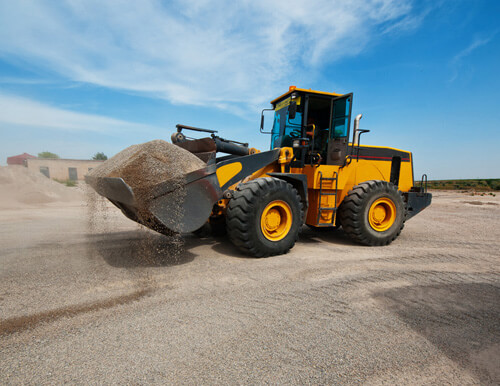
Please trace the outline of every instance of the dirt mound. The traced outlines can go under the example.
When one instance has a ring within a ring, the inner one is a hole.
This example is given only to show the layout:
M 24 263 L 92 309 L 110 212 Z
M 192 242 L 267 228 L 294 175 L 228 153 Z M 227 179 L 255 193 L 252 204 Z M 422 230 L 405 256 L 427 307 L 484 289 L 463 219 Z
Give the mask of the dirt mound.
M 84 197 L 78 189 L 67 187 L 46 177 L 41 173 L 32 171 L 23 166 L 8 166 L 6 167 L 0 167 L 0 208 L 17 208 L 26 206 L 56 202 L 60 202 L 81 201 Z

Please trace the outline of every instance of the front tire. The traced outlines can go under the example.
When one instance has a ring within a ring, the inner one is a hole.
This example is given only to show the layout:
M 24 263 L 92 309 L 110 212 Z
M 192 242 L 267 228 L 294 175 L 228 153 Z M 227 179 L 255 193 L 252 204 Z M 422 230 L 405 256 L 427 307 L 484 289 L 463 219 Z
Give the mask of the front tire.
M 265 177 L 240 184 L 234 192 L 233 197 L 228 204 L 226 216 L 227 231 L 230 239 L 243 253 L 256 257 L 264 257 L 286 253 L 295 245 L 302 223 L 302 205 L 299 194 L 293 186 L 285 181 L 275 178 Z
M 403 228 L 406 217 L 406 208 L 402 194 L 394 184 L 385 181 L 373 180 L 364 182 L 354 187 L 348 194 L 340 207 L 340 215 L 342 226 L 347 235 L 356 242 L 364 245 L 373 246 L 380 246 L 389 244 L 398 237 Z

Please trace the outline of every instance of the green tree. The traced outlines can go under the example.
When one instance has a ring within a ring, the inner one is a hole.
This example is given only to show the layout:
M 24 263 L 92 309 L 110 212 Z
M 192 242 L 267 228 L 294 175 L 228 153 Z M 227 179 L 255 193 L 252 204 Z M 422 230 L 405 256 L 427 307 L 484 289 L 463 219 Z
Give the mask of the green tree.
M 38 153 L 38 158 L 53 159 L 57 159 L 61 158 L 56 154 L 48 151 L 45 151 Z
M 93 157 L 92 159 L 95 160 L 106 160 L 109 158 L 102 152 L 97 152 Z

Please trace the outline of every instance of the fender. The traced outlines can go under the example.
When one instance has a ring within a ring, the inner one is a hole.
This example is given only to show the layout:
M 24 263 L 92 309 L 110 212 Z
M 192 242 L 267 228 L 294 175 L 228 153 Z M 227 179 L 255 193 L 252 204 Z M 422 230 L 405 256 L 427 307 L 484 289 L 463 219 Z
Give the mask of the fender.
M 292 185 L 298 192 L 301 198 L 303 205 L 303 211 L 306 215 L 308 208 L 308 197 L 307 176 L 304 174 L 282 173 L 268 173 L 269 176 L 284 180 Z

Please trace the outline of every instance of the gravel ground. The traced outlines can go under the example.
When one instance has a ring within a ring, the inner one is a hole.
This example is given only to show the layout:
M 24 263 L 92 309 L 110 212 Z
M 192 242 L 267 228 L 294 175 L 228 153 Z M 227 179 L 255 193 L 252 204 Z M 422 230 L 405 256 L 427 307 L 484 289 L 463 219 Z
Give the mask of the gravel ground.
M 104 204 L 102 220 L 89 219 L 85 204 L 48 204 L 35 209 L 0 210 L 0 374 L 3 384 L 50 384 L 66 382 L 88 384 L 159 383 L 193 384 L 208 383 L 236 384 L 277 383 L 308 384 L 500 384 L 500 197 L 481 197 L 449 192 L 435 193 L 433 205 L 408 222 L 401 236 L 391 246 L 370 248 L 354 245 L 339 231 L 315 233 L 305 227 L 300 240 L 289 254 L 265 259 L 245 258 L 225 239 L 185 237 L 184 252 L 168 254 L 168 238 L 143 229 L 121 215 L 119 211 Z

